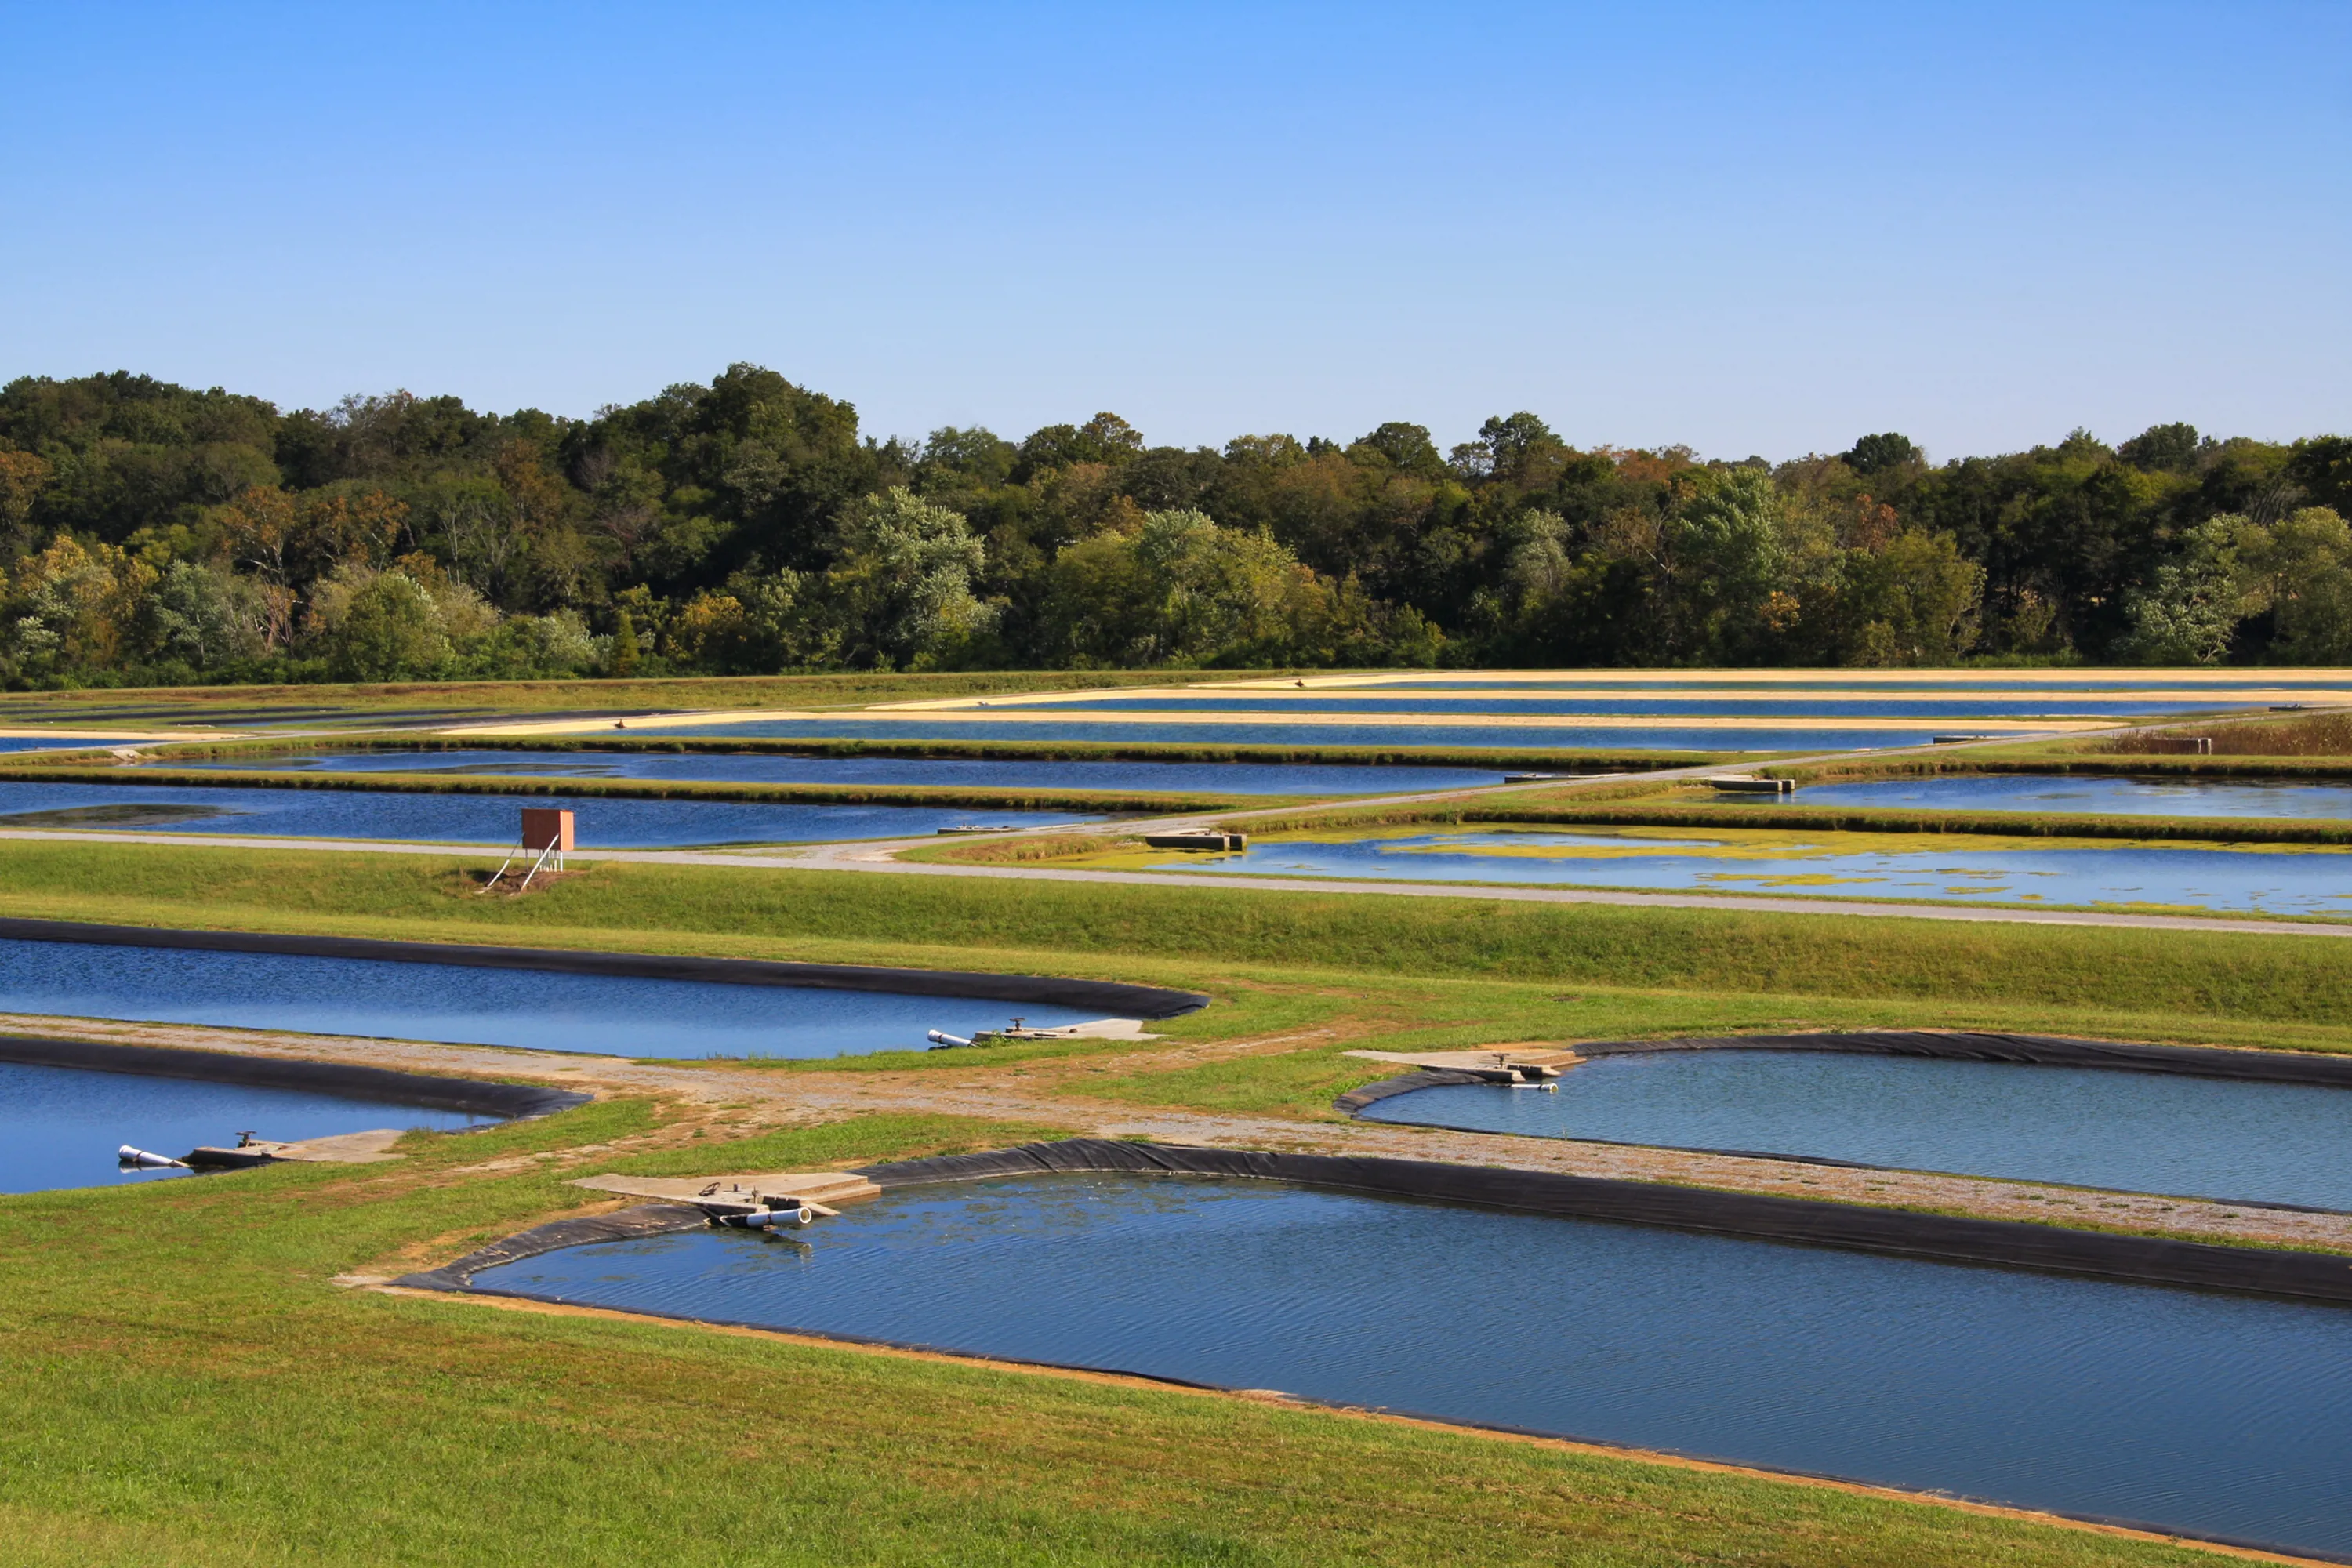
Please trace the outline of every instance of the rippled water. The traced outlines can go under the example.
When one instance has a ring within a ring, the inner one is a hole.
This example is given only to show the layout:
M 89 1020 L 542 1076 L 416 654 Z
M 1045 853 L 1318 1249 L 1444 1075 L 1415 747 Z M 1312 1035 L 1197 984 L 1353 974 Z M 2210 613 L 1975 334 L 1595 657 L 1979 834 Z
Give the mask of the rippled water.
M 774 755 L 485 751 L 327 752 L 172 764 L 220 769 L 299 769 L 336 772 L 617 777 L 656 780 L 830 784 L 945 785 L 996 789 L 1064 789 L 1289 795 L 1404 793 L 1498 784 L 1505 775 L 1499 771 L 1400 765 L 1189 763 L 1072 761 L 1013 761 L 943 758 L 824 758 Z
M 976 1028 L 1002 1027 L 1014 1012 L 1039 1026 L 1060 1026 L 1100 1016 L 1043 1004 L 349 959 L 63 942 L 0 941 L 0 1012 L 103 1017 L 503 1046 L 643 1058 L 768 1057 L 806 1058 L 924 1047 L 930 1027 L 967 1037 Z
M 1827 784 L 1803 786 L 1779 803 L 1813 805 L 2168 816 L 2292 818 L 2352 817 L 2352 784 L 2237 779 L 2195 779 L 1987 774 Z M 1774 803 L 1773 796 L 1732 796 L 1734 802 Z
M 997 721 L 924 714 L 885 720 L 774 721 L 661 727 L 662 736 L 726 736 L 771 738 L 963 739 L 993 741 L 1091 742 L 1138 744 L 1183 743 L 1382 749 L 1411 746 L 1453 749 L 1768 752 L 1827 752 L 1924 744 L 1938 728 L 1923 724 L 1863 729 L 1715 727 L 1703 725 L 1664 727 L 1549 725 L 1282 723 L 1277 718 L 1253 723 L 1130 721 L 1094 719 Z
M 1437 1087 L 1378 1101 L 1362 1113 L 1367 1119 L 1518 1134 L 1823 1157 L 1841 1161 L 2159 1193 L 2352 1210 L 2352 1089 L 2198 1079 L 2132 1071 L 1806 1051 L 1730 1048 L 1645 1052 L 1599 1058 L 1567 1071 L 1550 1094 L 1486 1085 Z
M 1532 830 L 1427 834 L 1330 842 L 1268 838 L 1234 855 L 1178 855 L 1152 862 L 1153 868 L 1201 872 L 1856 897 L 1926 901 L 2038 902 L 2067 906 L 2156 906 L 2198 911 L 2337 915 L 2352 911 L 2352 851 L 2328 847 L 2260 848 L 2128 842 L 2008 848 L 1999 840 L 1963 835 L 1891 834 L 1662 836 L 1605 832 L 1564 833 Z
M 120 1184 L 188 1175 L 171 1170 L 120 1171 L 115 1152 L 123 1143 L 178 1158 L 199 1145 L 231 1146 L 246 1130 L 270 1141 L 286 1142 L 385 1128 L 457 1128 L 493 1120 L 457 1112 L 304 1091 L 0 1062 L 0 1193 L 22 1193 L 59 1187 Z
M 142 831 L 373 839 L 511 846 L 520 839 L 520 813 L 524 807 L 572 809 L 577 815 L 577 838 L 582 848 L 673 847 L 846 840 L 923 836 L 968 823 L 1022 826 L 1092 819 L 1066 813 L 1008 811 L 995 808 L 811 805 L 325 790 L 16 783 L 0 782 L 0 828 Z
M 482 1286 L 607 1306 L 1136 1372 L 1429 1414 L 2326 1550 L 2352 1552 L 2352 1490 L 2341 1483 L 2342 1433 L 2352 1428 L 2352 1310 L 2098 1282 L 1235 1182 L 1062 1175 L 901 1190 L 803 1232 L 803 1246 L 708 1231 L 563 1251 L 483 1272 Z

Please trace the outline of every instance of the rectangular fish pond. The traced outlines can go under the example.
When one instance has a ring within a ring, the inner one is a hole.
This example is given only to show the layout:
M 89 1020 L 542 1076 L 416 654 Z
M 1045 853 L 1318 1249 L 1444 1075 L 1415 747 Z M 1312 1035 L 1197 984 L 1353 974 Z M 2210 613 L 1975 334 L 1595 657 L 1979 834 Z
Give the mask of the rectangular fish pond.
M 706 801 L 329 790 L 0 782 L 0 829 L 171 832 L 509 846 L 519 838 L 519 812 L 523 806 L 572 809 L 578 813 L 578 841 L 583 849 L 705 847 L 920 837 L 966 824 L 1024 826 L 1087 820 L 1071 815 L 984 808 Z
M 1740 1047 L 1628 1051 L 1599 1057 L 1566 1069 L 1554 1093 L 1491 1085 L 1441 1085 L 1376 1100 L 1358 1112 L 1363 1119 L 1480 1131 L 1800 1157 L 2194 1197 L 2352 1211 L 2352 1088 L 2231 1080 L 2105 1068 Z
M 385 1128 L 453 1129 L 486 1123 L 492 1117 L 306 1090 L 0 1061 L 0 1194 L 65 1187 L 104 1185 L 187 1176 L 190 1171 L 170 1168 L 120 1169 L 115 1153 L 123 1143 L 177 1158 L 199 1145 L 234 1146 L 238 1132 L 251 1131 L 267 1141 L 291 1142 Z
M 1180 696 L 1102 696 L 1073 700 L 990 699 L 988 708 L 1022 711 L 1189 711 L 1603 717 L 1874 718 L 1895 720 L 2015 719 L 2169 716 L 2245 706 L 2210 699 L 2151 700 L 2123 694 L 1901 694 L 1832 689 L 1808 694 L 1710 690 L 1692 695 L 1674 690 L 1602 693 L 1575 690 L 1542 695 L 1517 692 L 1473 692 L 1457 689 L 1400 695 L 1318 689 L 1286 694 L 1202 693 Z
M 1954 774 L 1932 777 L 1828 783 L 1802 785 L 1790 796 L 1730 796 L 1730 801 L 1823 806 L 2183 816 L 2323 819 L 2352 817 L 2352 783 L 2233 778 L 2172 778 L 2090 775 Z
M 566 1249 L 482 1270 L 478 1289 L 712 1321 L 740 1322 L 1250 1388 L 2153 1524 L 2164 1529 L 2352 1554 L 2352 1489 L 2342 1483 L 2343 1435 L 2352 1428 L 2352 1309 L 1865 1255 L 1715 1236 L 1335 1193 L 1255 1180 L 1051 1174 L 898 1188 L 783 1241 L 713 1229 Z
M 301 753 L 168 764 L 176 767 L 478 775 L 619 778 L 673 781 L 864 785 L 923 785 L 1000 789 L 1066 789 L 1256 795 L 1368 795 L 1485 786 L 1503 783 L 1502 771 L 1430 766 L 868 757 L 818 757 L 749 754 L 480 750 Z
M 1327 837 L 1268 837 L 1234 853 L 1104 857 L 1162 870 L 1273 876 L 1494 883 L 1676 891 L 1805 895 L 1916 901 L 2041 904 L 2164 912 L 2322 916 L 2352 914 L 2352 847 L 2242 845 L 1926 834 L 1665 827 L 1559 829 L 1505 826 L 1432 832 L 1408 828 Z
M 1181 718 L 1055 717 L 1053 709 L 1032 710 L 1017 720 L 1002 720 L 991 710 L 914 713 L 885 719 L 705 721 L 645 727 L 644 733 L 667 737 L 845 738 L 877 740 L 919 740 L 962 737 L 1001 741 L 1292 745 L 1357 748 L 1406 747 L 1765 752 L 1835 752 L 1926 744 L 1933 734 L 1950 727 L 1925 721 L 1853 728 L 1793 723 L 1761 727 L 1696 722 L 1653 725 L 1549 723 L 1539 721 L 1414 723 L 1405 715 L 1397 722 L 1359 723 L 1276 711 L 1247 721 L 1192 721 Z
M 1034 1027 L 1053 1027 L 1100 1018 L 1104 1014 L 1042 1003 L 444 963 L 68 942 L 0 940 L 0 1012 L 109 1018 L 498 1046 L 652 1058 L 814 1058 L 925 1047 L 930 1028 L 969 1037 L 977 1029 L 1002 1029 L 1016 1013 Z

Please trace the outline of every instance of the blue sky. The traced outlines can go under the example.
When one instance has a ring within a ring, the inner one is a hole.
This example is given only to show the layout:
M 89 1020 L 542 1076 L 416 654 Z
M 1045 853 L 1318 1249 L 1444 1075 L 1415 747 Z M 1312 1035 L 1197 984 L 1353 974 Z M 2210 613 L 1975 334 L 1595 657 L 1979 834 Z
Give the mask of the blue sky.
M 2113 441 L 2162 420 L 2277 438 L 2352 425 L 2352 4 L 2295 4 L 985 6 L 61 5 L 0 2 L 0 377 L 126 368 L 306 405 L 395 386 L 579 415 L 749 359 L 853 402 L 877 434 L 980 422 L 1007 434 L 1113 408 L 1158 441 L 1213 444 L 1247 430 L 1351 437 L 1389 418 L 1465 439 L 1486 415 L 1528 407 L 1580 445 L 1689 443 L 1711 457 L 1840 449 L 1864 430 L 1899 428 L 1941 457 L 2054 441 L 2079 424 Z

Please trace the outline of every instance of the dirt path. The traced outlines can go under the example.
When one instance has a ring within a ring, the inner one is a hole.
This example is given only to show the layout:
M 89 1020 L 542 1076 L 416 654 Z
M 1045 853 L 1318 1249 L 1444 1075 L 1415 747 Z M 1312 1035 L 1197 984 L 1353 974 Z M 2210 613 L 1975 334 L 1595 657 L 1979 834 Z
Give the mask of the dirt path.
M 1394 1157 L 1672 1184 L 2241 1243 L 2352 1251 L 2352 1216 L 1932 1173 L 1873 1170 L 1570 1141 L 1260 1113 L 1221 1112 L 1122 1102 L 1091 1088 L 1097 1080 L 1193 1064 L 1201 1056 L 1280 1048 L 1282 1038 L 1023 1062 L 890 1072 L 770 1069 L 716 1063 L 663 1063 L 475 1047 L 166 1025 L 0 1015 L 0 1033 L 215 1050 L 539 1081 L 609 1095 L 649 1095 L 672 1101 L 680 1116 L 656 1134 L 477 1167 L 583 1166 L 617 1151 L 683 1145 L 698 1127 L 737 1138 L 765 1129 L 882 1111 L 924 1112 L 1030 1122 L 1071 1135 L 1135 1137 L 1202 1145 Z

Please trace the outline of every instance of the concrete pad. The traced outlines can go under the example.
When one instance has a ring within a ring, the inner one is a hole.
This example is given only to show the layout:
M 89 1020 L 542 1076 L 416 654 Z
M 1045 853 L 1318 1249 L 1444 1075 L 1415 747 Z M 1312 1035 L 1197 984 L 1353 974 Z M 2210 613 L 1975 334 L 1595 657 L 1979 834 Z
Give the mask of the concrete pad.
M 1391 1052 L 1365 1049 L 1351 1050 L 1342 1053 L 1348 1057 L 1431 1069 L 1475 1071 L 1490 1070 L 1507 1065 L 1527 1065 L 1567 1068 L 1585 1060 L 1570 1047 L 1536 1045 L 1491 1049 L 1418 1052 Z
M 878 1196 L 881 1187 L 859 1175 L 839 1172 L 743 1173 L 677 1178 L 601 1175 L 574 1179 L 570 1185 L 624 1195 L 689 1203 L 706 1195 L 737 1197 L 787 1196 L 828 1205 Z

